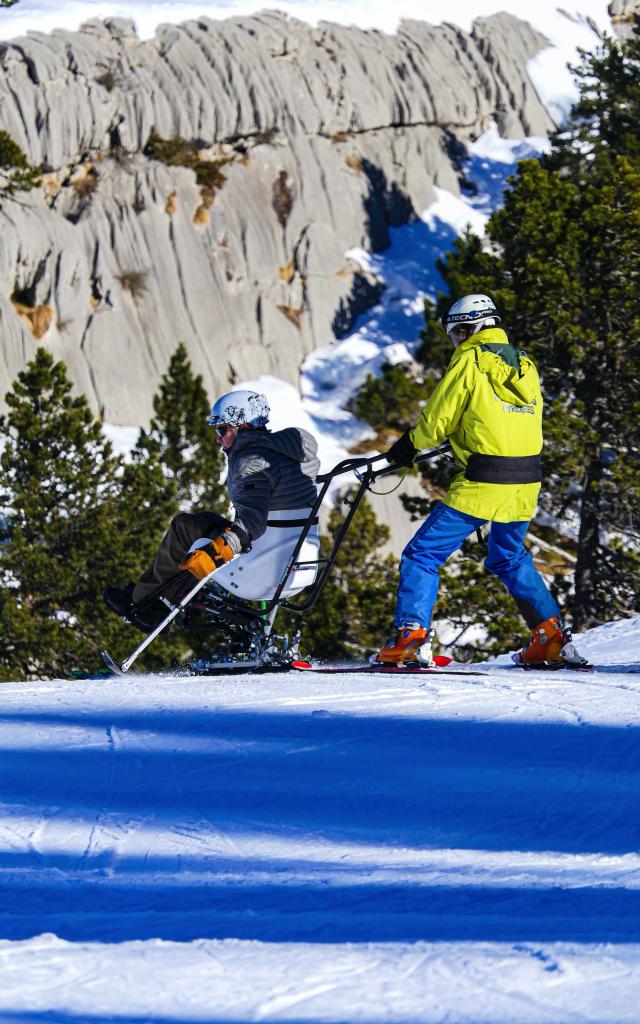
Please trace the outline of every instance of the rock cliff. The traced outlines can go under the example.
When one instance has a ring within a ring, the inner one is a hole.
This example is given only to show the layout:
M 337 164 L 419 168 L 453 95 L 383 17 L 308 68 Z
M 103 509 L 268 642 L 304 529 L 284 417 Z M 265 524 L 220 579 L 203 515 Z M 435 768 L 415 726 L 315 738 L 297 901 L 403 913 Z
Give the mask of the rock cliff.
M 404 21 L 395 36 L 326 24 L 315 28 L 273 12 L 215 22 L 206 18 L 158 28 L 154 40 L 139 41 L 130 21 L 90 21 L 77 32 L 36 33 L 0 45 L 0 125 L 43 172 L 41 187 L 25 192 L 0 191 L 0 395 L 41 343 L 65 361 L 76 384 L 111 423 L 145 424 L 156 384 L 178 342 L 183 341 L 212 394 L 238 380 L 269 372 L 295 383 L 304 355 L 343 333 L 376 295 L 377 284 L 343 256 L 354 245 L 377 251 L 386 246 L 388 225 L 403 223 L 430 204 L 434 185 L 458 191 L 457 144 L 478 135 L 495 119 L 503 135 L 546 134 L 553 126 L 526 74 L 526 64 L 547 42 L 526 23 L 505 14 L 476 20 L 470 35 L 453 26 Z
M 640 0 L 613 0 L 608 6 L 608 11 L 614 31 L 619 38 L 624 41 L 630 37 L 635 19 L 640 15 Z

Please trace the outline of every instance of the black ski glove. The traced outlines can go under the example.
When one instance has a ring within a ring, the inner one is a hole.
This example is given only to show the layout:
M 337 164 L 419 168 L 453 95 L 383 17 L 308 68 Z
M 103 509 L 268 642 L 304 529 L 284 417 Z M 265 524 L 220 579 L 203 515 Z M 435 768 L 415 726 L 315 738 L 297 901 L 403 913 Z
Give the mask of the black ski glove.
M 418 452 L 418 450 L 410 439 L 408 430 L 393 444 L 386 454 L 388 460 L 398 466 L 407 467 L 411 467 Z

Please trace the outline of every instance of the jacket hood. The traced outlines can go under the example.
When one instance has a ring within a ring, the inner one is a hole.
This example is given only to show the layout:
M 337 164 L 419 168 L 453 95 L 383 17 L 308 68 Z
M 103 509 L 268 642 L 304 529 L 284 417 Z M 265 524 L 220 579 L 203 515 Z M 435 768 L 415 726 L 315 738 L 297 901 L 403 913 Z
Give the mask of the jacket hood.
M 294 427 L 290 427 L 274 432 L 259 430 L 243 430 L 238 433 L 233 445 L 229 451 L 229 455 L 254 448 L 266 449 L 275 451 L 299 463 L 304 463 L 317 455 L 318 446 L 315 437 L 302 428 Z
M 521 350 L 513 349 L 504 330 L 500 328 L 489 328 L 475 334 L 460 345 L 455 354 L 473 350 L 478 367 L 487 377 L 494 392 L 501 401 L 517 406 L 526 406 L 532 403 L 538 391 L 538 374 L 534 363 Z M 498 352 L 501 346 L 509 347 L 510 354 L 517 353 L 519 369 L 511 364 L 506 358 L 507 352 L 504 357 Z M 491 345 L 491 350 L 482 348 Z

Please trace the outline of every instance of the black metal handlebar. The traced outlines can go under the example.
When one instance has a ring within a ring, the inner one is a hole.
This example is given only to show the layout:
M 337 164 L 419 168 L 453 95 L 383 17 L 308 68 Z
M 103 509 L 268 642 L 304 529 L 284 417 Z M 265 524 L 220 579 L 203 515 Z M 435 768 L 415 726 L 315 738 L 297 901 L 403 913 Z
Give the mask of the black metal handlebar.
M 385 453 L 370 457 L 355 457 L 341 461 L 328 472 L 317 476 L 315 482 L 322 484 L 348 472 L 354 472 L 365 467 L 372 473 L 374 478 L 398 472 L 404 468 L 390 462 Z M 425 463 L 440 454 L 448 454 L 452 450 L 449 442 L 445 442 L 440 445 L 419 454 L 414 461 L 414 465 Z M 374 470 L 372 464 L 382 459 L 387 460 L 387 466 Z
M 333 479 L 338 476 L 366 467 L 371 468 L 373 463 L 381 459 L 386 459 L 386 455 L 381 454 L 371 457 L 354 457 L 343 460 L 337 464 L 329 471 L 316 477 L 316 483 L 322 484 Z
M 268 603 L 267 612 L 279 604 L 295 612 L 300 613 L 307 611 L 314 605 L 335 562 L 337 555 L 350 524 L 365 493 L 373 482 L 381 477 L 397 473 L 404 468 L 388 462 L 386 454 L 380 454 L 369 458 L 359 457 L 343 460 L 326 473 L 316 477 L 316 482 L 321 485 L 316 501 L 309 514 L 308 524 L 303 528 L 284 572 L 272 598 Z M 325 560 L 320 558 L 314 563 L 303 563 L 322 566 L 318 575 L 304 601 L 300 603 L 293 603 L 280 597 L 289 576 L 295 566 L 304 542 L 326 496 L 329 486 L 335 478 L 353 471 L 360 482 L 356 493 L 348 500 L 349 508 L 336 537 L 331 551 Z M 447 441 L 440 445 L 417 456 L 414 465 L 424 463 L 442 454 L 448 454 L 451 450 L 451 446 Z M 387 465 L 376 469 L 373 464 L 385 458 Z

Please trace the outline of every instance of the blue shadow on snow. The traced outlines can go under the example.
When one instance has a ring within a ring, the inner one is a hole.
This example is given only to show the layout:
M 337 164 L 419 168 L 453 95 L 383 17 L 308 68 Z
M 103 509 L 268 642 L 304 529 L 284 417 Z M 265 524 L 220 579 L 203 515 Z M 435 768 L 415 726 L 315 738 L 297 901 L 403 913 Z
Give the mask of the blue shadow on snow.
M 639 849 L 638 783 L 640 736 L 637 728 L 332 715 L 211 711 L 75 713 L 66 711 L 0 715 L 0 723 L 27 722 L 41 726 L 91 726 L 105 732 L 104 746 L 47 750 L 1 749 L 0 760 L 4 814 L 10 820 L 10 807 L 90 832 L 92 823 L 107 833 L 106 848 L 77 855 L 33 849 L 0 851 L 0 938 L 20 940 L 47 930 L 69 940 L 121 941 L 153 937 L 181 940 L 230 937 L 268 941 L 401 941 L 450 939 L 627 942 L 640 940 L 640 892 L 616 886 L 579 885 L 559 875 L 557 887 L 535 887 L 461 884 L 452 868 L 452 885 L 402 881 L 403 869 L 385 865 L 383 852 L 371 865 L 348 859 L 305 862 L 286 857 L 286 838 L 405 849 L 447 849 L 619 855 Z M 147 822 L 177 838 L 174 857 L 154 855 L 152 846 L 141 856 L 118 855 L 117 846 L 130 822 L 131 831 Z M 233 833 L 263 835 L 282 841 L 285 859 L 262 861 L 233 853 Z M 189 848 L 189 829 L 228 839 L 209 855 L 199 842 L 196 857 Z M 200 750 L 179 749 L 184 740 L 198 737 Z

